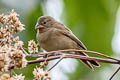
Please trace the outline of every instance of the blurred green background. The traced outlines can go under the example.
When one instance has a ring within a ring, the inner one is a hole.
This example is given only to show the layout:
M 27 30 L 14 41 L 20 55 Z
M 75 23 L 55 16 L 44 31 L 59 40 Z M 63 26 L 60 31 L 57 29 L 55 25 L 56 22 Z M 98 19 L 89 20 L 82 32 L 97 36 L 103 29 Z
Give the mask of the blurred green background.
M 69 27 L 78 38 L 85 44 L 89 51 L 90 50 L 97 51 L 112 56 L 116 56 L 115 52 L 113 52 L 112 47 L 112 39 L 115 32 L 116 17 L 119 6 L 120 1 L 118 0 L 0 0 L 0 13 L 6 13 L 12 9 L 16 9 L 15 10 L 19 15 L 20 13 L 20 17 L 19 17 L 22 23 L 26 25 L 25 26 L 26 30 L 19 34 L 17 35 L 20 35 L 21 40 L 23 40 L 25 44 L 25 47 L 27 47 L 27 44 L 30 39 L 36 40 L 36 34 L 35 25 L 38 17 L 44 15 L 48 15 L 52 16 L 58 20 L 59 20 Z M 50 76 L 53 76 L 53 72 L 57 78 L 52 77 L 52 78 L 52 80 L 108 80 L 110 76 L 111 76 L 118 66 L 116 65 L 101 64 L 101 67 L 99 68 L 95 68 L 95 70 L 94 72 L 90 70 L 82 64 L 80 63 L 78 63 L 78 64 L 73 71 L 69 72 L 62 71 L 64 68 L 64 66 L 62 67 L 63 69 L 60 68 L 60 70 L 52 72 Z M 23 73 L 25 76 L 26 74 L 26 80 L 32 80 L 33 78 L 32 72 L 34 67 L 37 65 L 36 64 L 32 65 L 29 65 L 27 68 L 15 71 L 18 73 Z M 118 80 L 120 79 L 119 72 L 113 80 Z M 60 76 L 59 74 L 56 74 L 60 71 L 61 71 L 64 76 Z M 71 67 L 69 66 L 65 65 L 69 68 Z

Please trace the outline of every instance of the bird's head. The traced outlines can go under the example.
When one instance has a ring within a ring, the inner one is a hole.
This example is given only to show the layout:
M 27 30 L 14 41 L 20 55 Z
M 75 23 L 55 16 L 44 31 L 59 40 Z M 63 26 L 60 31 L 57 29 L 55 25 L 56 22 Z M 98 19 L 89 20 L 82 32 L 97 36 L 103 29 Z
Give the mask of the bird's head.
M 56 22 L 56 21 L 53 17 L 49 16 L 42 16 L 38 18 L 35 28 L 40 30 L 41 29 L 49 28 L 53 27 L 53 26 Z

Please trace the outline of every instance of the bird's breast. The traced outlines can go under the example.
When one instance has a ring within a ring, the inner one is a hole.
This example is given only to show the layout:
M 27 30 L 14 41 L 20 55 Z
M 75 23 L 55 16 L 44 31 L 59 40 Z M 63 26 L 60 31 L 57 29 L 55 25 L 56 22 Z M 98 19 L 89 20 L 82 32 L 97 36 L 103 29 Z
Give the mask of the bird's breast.
M 50 33 L 47 32 L 43 34 L 39 34 L 37 37 L 37 39 L 41 47 L 47 51 L 63 50 L 66 49 L 73 49 L 77 48 L 77 44 L 72 40 L 66 36 L 62 34 L 55 32 L 48 32 Z

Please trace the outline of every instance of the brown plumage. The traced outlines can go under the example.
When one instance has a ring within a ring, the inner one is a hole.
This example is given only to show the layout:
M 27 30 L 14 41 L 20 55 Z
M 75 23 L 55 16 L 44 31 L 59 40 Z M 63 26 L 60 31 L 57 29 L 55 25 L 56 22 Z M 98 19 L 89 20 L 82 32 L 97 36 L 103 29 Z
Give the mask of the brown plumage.
M 68 49 L 81 49 L 85 50 L 87 49 L 84 45 L 72 32 L 72 31 L 63 24 L 57 21 L 53 18 L 49 16 L 43 16 L 39 18 L 38 19 L 36 26 L 36 29 L 38 29 L 37 34 L 37 38 L 38 42 L 42 48 L 46 50 L 47 51 L 63 50 Z M 87 61 L 85 60 L 81 60 L 92 69 L 93 69 L 92 65 L 90 64 L 96 65 L 94 66 L 99 66 L 98 62 L 91 60 Z M 87 54 L 80 52 L 81 53 L 76 53 L 84 56 L 88 56 Z

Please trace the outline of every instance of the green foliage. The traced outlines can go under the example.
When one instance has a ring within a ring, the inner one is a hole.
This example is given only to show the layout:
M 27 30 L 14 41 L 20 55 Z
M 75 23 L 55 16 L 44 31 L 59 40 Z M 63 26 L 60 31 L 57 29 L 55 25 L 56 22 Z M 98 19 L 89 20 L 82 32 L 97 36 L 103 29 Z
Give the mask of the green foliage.
M 104 53 L 108 55 L 113 55 L 111 45 L 111 43 L 114 31 L 116 12 L 118 6 L 114 0 L 80 0 L 73 0 L 75 1 L 69 0 L 64 0 L 65 8 L 64 12 L 66 19 L 67 25 L 70 26 L 70 27 L 79 38 L 80 36 L 80 40 L 85 44 L 89 51 L 90 50 L 96 51 Z M 80 64 L 77 68 L 75 72 L 70 75 L 70 80 L 86 80 L 90 79 L 95 80 L 94 77 L 99 77 L 99 75 L 94 76 L 95 73 L 100 74 L 96 72 L 98 71 L 96 69 L 95 72 L 91 72 L 90 70 L 86 69 L 86 67 Z M 77 32 L 75 31 L 74 30 L 74 29 L 78 31 Z M 97 80 L 101 80 L 102 79 L 97 79 Z M 93 74 L 90 76 L 88 75 Z
M 43 14 L 41 6 L 39 3 L 37 3 L 35 8 L 32 10 L 31 11 L 28 15 L 28 22 L 26 26 L 27 26 L 26 30 L 28 35 L 30 34 L 30 36 L 28 36 L 28 40 L 35 39 L 36 41 L 36 32 L 35 27 L 38 17 L 42 16 Z M 31 34 L 31 32 L 32 32 L 32 33 Z

